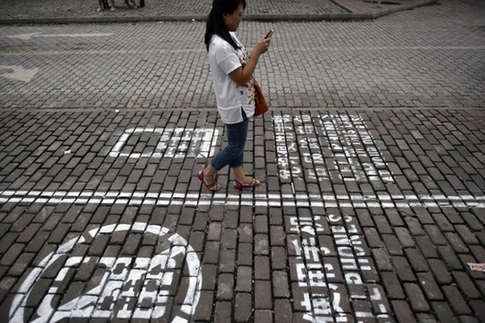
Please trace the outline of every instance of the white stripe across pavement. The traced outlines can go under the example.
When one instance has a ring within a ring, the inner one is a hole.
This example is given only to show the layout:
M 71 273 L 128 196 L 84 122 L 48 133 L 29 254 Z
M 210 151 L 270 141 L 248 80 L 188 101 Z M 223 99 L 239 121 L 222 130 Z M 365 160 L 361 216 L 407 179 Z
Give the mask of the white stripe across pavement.
M 53 34 L 43 34 L 39 32 L 34 32 L 36 33 L 17 34 L 13 35 L 9 35 L 7 36 L 8 38 L 24 40 L 29 40 L 33 38 L 34 37 L 45 37 L 43 38 L 51 37 L 49 38 L 58 37 L 67 37 L 71 38 L 90 37 L 108 37 L 113 36 L 113 33 L 85 33 Z
M 343 207 L 362 208 L 373 207 L 392 208 L 427 207 L 485 208 L 485 196 L 461 195 L 448 196 L 444 195 L 416 195 L 408 194 L 396 195 L 382 194 L 372 195 L 352 194 L 348 195 L 316 194 L 264 194 L 249 192 L 243 192 L 239 194 L 225 193 L 218 193 L 212 194 L 195 192 L 186 194 L 167 191 L 153 192 L 137 191 L 133 192 L 111 191 L 41 191 L 5 190 L 0 192 L 0 203 L 34 203 L 57 204 L 96 204 L 113 205 L 118 204 L 139 205 L 148 204 L 162 206 L 173 206 L 177 205 L 188 206 L 217 205 L 279 207 L 295 206 L 300 207 Z

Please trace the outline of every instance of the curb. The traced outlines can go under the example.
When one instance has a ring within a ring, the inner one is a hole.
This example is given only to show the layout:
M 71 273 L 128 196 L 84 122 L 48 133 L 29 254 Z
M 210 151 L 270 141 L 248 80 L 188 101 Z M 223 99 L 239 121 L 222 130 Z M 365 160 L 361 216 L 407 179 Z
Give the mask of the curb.
M 350 12 L 348 13 L 327 14 L 317 15 L 291 14 L 285 15 L 249 15 L 244 17 L 244 21 L 272 22 L 292 22 L 331 21 L 353 21 L 372 20 L 401 11 L 405 11 L 424 6 L 437 4 L 439 0 L 425 0 L 406 5 L 401 5 L 395 8 L 385 9 L 377 13 L 352 13 L 350 9 L 339 4 L 334 0 L 330 0 Z M 145 22 L 158 22 L 163 21 L 172 22 L 205 21 L 207 16 L 195 15 L 180 15 L 178 16 L 145 16 L 115 17 L 71 17 L 49 18 L 22 18 L 0 19 L 0 25 L 47 24 L 73 24 L 96 23 L 122 23 Z

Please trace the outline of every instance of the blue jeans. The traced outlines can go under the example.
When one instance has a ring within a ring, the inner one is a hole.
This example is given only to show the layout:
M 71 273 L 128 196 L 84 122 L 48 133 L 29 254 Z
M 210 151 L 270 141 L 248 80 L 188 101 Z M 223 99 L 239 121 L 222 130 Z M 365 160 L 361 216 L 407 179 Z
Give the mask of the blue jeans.
M 228 146 L 223 150 L 218 153 L 211 161 L 211 166 L 215 168 L 218 171 L 227 165 L 231 167 L 237 167 L 242 166 L 243 162 L 243 158 L 244 148 L 246 142 L 248 129 L 248 120 L 246 116 L 243 111 L 243 120 L 241 123 L 233 124 L 226 124 L 228 142 Z

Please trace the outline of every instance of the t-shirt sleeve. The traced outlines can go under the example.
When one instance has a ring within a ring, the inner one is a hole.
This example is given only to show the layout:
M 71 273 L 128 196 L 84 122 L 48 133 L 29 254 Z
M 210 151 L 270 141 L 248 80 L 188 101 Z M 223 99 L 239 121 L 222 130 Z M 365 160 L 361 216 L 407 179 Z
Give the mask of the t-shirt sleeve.
M 216 52 L 215 51 L 216 61 L 217 64 L 225 74 L 229 74 L 233 71 L 242 66 L 237 54 L 229 43 L 224 42 L 215 48 Z

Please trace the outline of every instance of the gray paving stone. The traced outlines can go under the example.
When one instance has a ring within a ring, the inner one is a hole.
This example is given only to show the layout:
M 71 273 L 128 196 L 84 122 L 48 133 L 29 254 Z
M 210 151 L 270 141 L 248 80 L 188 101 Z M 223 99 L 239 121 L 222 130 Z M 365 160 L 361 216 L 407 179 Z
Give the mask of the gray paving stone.
M 234 272 L 236 267 L 235 263 L 236 255 L 236 251 L 233 249 L 223 249 L 221 252 L 221 258 L 219 266 L 219 270 L 222 272 Z
M 414 317 L 412 309 L 409 306 L 406 302 L 397 300 L 391 302 L 393 306 L 396 316 L 397 320 L 401 322 L 415 322 L 416 320 Z
M 218 276 L 217 283 L 217 291 L 216 296 L 217 300 L 231 300 L 233 296 L 234 286 L 234 278 L 232 274 L 222 274 Z
M 464 314 L 470 314 L 471 310 L 464 298 L 457 288 L 458 287 L 452 286 L 444 286 L 443 289 L 446 298 L 448 299 L 450 304 L 453 309 L 453 311 L 459 315 Z
M 418 273 L 418 279 L 421 286 L 425 293 L 427 298 L 431 300 L 443 300 L 443 294 L 440 289 L 438 284 L 435 279 L 431 273 L 427 272 L 428 273 Z
M 274 302 L 274 318 L 275 322 L 285 322 L 292 321 L 292 309 L 290 301 L 286 299 L 276 299 Z
M 384 272 L 380 275 L 382 276 L 382 280 L 386 289 L 387 295 L 392 299 L 404 299 L 405 297 L 404 292 L 395 273 L 391 272 Z
M 401 281 L 406 282 L 412 282 L 416 281 L 416 277 L 414 272 L 406 257 L 402 257 L 394 256 L 392 258 L 392 262 L 397 273 Z
M 231 320 L 231 302 L 224 301 L 224 302 L 219 301 L 215 303 L 214 318 L 214 322 L 222 323 L 223 322 L 227 322 Z
M 469 277 L 466 273 L 454 271 L 452 274 L 458 286 L 462 292 L 468 299 L 479 298 L 481 297 L 481 293 L 479 291 L 475 286 L 474 283 Z
M 471 302 L 470 300 L 470 305 L 472 308 L 474 312 L 476 319 L 479 321 L 483 320 L 485 317 L 485 312 L 484 301 L 482 300 L 472 300 Z
M 286 269 L 287 267 L 287 252 L 285 248 L 281 247 L 272 247 L 271 250 L 271 266 L 273 270 Z
M 405 283 L 404 285 L 404 289 L 410 301 L 413 312 L 426 312 L 430 310 L 430 308 L 426 299 L 423 292 L 419 286 L 419 285 L 412 283 Z
M 251 319 L 253 305 L 252 304 L 252 297 L 250 293 L 238 293 L 237 292 L 236 297 L 234 304 L 234 318 L 236 322 L 247 322 Z
M 402 246 L 397 238 L 393 235 L 387 234 L 383 234 L 382 237 L 384 241 L 386 248 L 391 255 L 403 255 L 403 250 Z
M 202 320 L 209 321 L 211 318 L 213 306 L 213 292 L 211 291 L 202 290 L 201 292 L 200 303 L 199 302 L 200 309 L 195 313 L 194 314 L 194 319 L 197 320 Z
M 271 283 L 270 281 L 260 280 L 256 280 L 254 284 L 254 297 L 258 300 L 255 305 L 256 310 L 257 309 L 272 309 L 272 297 L 273 297 L 272 293 Z
M 451 246 L 447 245 L 448 246 L 438 246 L 438 251 L 440 255 L 440 257 L 446 264 L 449 269 L 458 269 L 458 270 L 463 268 L 463 266 L 459 259 L 455 253 Z

